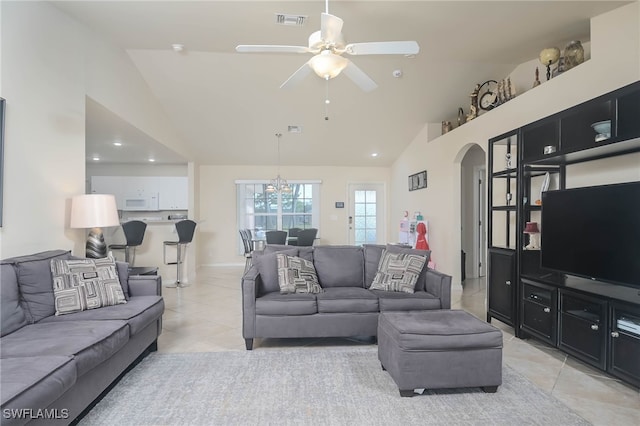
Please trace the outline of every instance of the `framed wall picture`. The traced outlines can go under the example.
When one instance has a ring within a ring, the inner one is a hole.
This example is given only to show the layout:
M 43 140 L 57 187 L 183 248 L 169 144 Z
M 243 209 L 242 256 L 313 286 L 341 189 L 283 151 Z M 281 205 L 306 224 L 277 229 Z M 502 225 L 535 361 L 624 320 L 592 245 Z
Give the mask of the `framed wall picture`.
M 425 170 L 418 173 L 409 176 L 408 181 L 409 191 L 413 191 L 419 189 L 427 188 L 427 171 Z

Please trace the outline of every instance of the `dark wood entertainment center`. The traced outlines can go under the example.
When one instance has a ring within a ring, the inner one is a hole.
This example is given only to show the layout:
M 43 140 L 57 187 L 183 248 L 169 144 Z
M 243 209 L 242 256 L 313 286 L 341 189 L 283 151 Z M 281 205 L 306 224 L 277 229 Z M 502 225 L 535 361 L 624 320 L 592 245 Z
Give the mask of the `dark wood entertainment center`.
M 606 283 L 545 270 L 540 267 L 540 250 L 530 245 L 532 236 L 523 232 L 528 221 L 540 222 L 541 198 L 540 189 L 545 178 L 552 180 L 556 187 L 549 190 L 566 188 L 567 167 L 596 160 L 640 152 L 640 81 L 626 86 L 489 140 L 488 159 L 488 237 L 487 322 L 494 318 L 514 327 L 516 336 L 522 338 L 537 338 L 636 387 L 640 387 L 640 333 L 623 326 L 626 320 L 640 323 L 640 288 Z M 597 135 L 591 124 L 611 120 L 610 134 Z M 542 233 L 545 224 L 540 223 Z

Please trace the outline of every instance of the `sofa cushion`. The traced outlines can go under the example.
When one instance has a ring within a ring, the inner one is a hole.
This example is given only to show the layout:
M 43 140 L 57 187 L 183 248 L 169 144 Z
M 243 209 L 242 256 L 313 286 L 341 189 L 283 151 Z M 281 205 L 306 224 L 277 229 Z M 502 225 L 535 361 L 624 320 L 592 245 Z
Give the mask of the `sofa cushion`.
M 72 356 L 40 356 L 32 357 L 7 358 L 0 361 L 0 371 L 2 378 L 2 385 L 0 389 L 0 398 L 3 409 L 11 408 L 20 409 L 42 409 L 47 407 L 75 384 L 77 376 L 75 361 Z
M 320 284 L 324 289 L 332 287 L 359 287 L 364 288 L 364 260 L 362 247 L 358 246 L 316 246 L 313 251 L 314 263 Z
M 308 293 L 281 294 L 278 290 L 267 294 L 256 299 L 256 315 L 311 315 L 317 313 L 316 295 Z
M 385 249 L 385 245 L 365 244 L 363 245 L 364 257 L 364 272 L 365 288 L 369 288 L 371 285 L 377 272 L 381 256 Z
M 129 264 L 125 262 L 117 261 L 116 262 L 117 273 L 120 281 L 120 284 L 126 300 L 129 300 L 130 292 L 128 283 L 129 277 Z
M 312 246 L 299 246 L 298 249 L 298 257 L 302 258 L 309 261 L 313 262 L 313 257 L 314 247 Z
M 364 288 L 356 287 L 333 287 L 325 290 L 325 292 L 316 296 L 319 313 L 351 313 L 378 312 L 379 309 L 377 296 Z
M 77 365 L 78 376 L 82 375 L 110 357 L 121 349 L 127 342 L 129 338 L 129 331 L 126 321 L 113 320 L 109 321 L 67 321 L 31 324 L 1 338 L 0 353 L 0 359 L 27 356 L 64 355 L 73 355 Z
M 415 291 L 414 293 L 394 292 L 378 290 L 368 290 L 378 297 L 379 308 L 380 312 L 391 311 L 415 311 L 441 309 L 441 303 L 440 299 L 427 292 L 421 291 Z
M 58 316 L 51 316 L 42 320 L 40 324 L 52 322 L 76 321 L 83 320 L 125 320 L 129 325 L 129 331 L 131 336 L 135 335 L 146 327 L 151 323 L 161 317 L 164 310 L 164 299 L 160 296 L 136 296 L 130 298 L 126 304 L 104 307 L 100 309 L 90 310 Z
M 55 259 L 51 261 L 51 271 L 53 278 L 53 286 L 55 302 L 56 315 L 60 315 L 126 303 L 124 295 L 117 272 L 114 258 L 110 254 L 107 258 L 93 259 L 71 259 L 67 260 Z
M 296 293 L 310 293 L 317 294 L 323 291 L 319 284 L 315 269 L 312 262 L 296 256 L 291 256 L 281 253 L 277 253 L 278 280 L 281 294 Z
M 60 250 L 52 250 L 30 255 L 17 257 L 5 260 L 2 262 L 12 264 L 15 266 L 21 298 L 21 304 L 24 309 L 28 322 L 33 323 L 38 321 L 47 316 L 54 315 L 55 311 L 53 289 L 53 282 L 50 269 L 50 261 L 53 259 L 66 259 L 70 258 L 70 251 Z
M 16 274 L 13 265 L 9 264 L 0 264 L 0 336 L 3 336 L 16 330 L 28 324 L 25 313 L 20 303 L 20 298 Z
M 386 247 L 387 250 L 392 253 L 404 253 L 416 255 L 425 257 L 425 265 L 428 265 L 430 258 L 431 250 L 420 250 L 396 245 L 388 244 Z M 426 276 L 428 267 L 424 267 L 422 271 L 419 276 L 415 286 L 415 290 L 426 290 Z
M 277 253 L 281 253 L 292 256 L 296 256 L 298 252 L 297 248 L 289 248 L 278 251 L 266 252 L 267 251 L 259 252 L 254 252 L 255 256 L 253 261 L 255 264 L 261 277 L 262 285 L 260 294 L 264 294 L 272 292 L 279 292 L 280 290 L 278 279 L 277 261 L 276 257 Z M 284 248 L 288 246 L 280 246 Z
M 425 257 L 403 253 L 392 253 L 387 250 L 385 250 L 380 260 L 379 267 L 370 289 L 374 290 L 397 291 L 409 293 L 413 293 L 415 285 L 421 272 L 425 265 Z

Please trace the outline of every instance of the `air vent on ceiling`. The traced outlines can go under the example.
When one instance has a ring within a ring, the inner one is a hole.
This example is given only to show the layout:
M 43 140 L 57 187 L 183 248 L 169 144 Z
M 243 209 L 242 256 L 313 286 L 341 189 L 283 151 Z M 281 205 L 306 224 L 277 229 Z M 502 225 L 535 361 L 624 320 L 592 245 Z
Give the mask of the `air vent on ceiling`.
M 288 132 L 291 133 L 302 133 L 302 127 L 300 126 L 293 125 L 289 125 L 288 128 Z
M 303 26 L 307 20 L 307 16 L 301 15 L 296 15 L 276 13 L 276 23 L 280 25 L 293 26 Z

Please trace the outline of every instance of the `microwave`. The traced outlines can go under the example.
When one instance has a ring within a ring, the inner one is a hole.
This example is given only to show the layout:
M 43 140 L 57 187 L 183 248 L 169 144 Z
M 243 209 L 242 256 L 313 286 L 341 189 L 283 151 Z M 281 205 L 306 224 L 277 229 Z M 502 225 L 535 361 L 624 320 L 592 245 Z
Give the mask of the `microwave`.
M 142 195 L 138 194 L 135 195 L 125 196 L 123 200 L 122 209 L 124 211 L 159 211 L 159 195 L 160 194 L 156 193 Z

